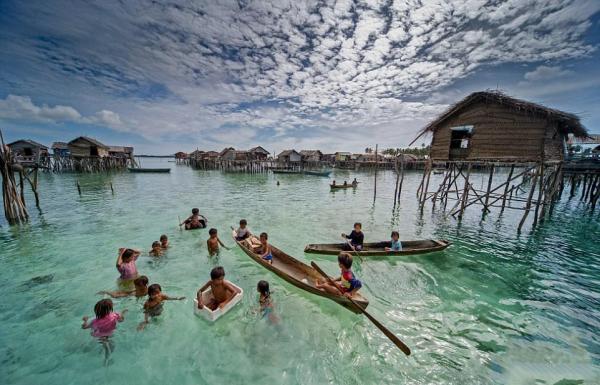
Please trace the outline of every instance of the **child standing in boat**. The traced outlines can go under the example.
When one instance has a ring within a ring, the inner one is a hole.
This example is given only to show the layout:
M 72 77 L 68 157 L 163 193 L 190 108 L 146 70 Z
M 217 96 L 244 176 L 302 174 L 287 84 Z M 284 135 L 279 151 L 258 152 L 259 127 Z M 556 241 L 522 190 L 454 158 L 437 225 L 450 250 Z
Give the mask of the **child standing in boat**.
M 318 278 L 314 284 L 318 288 L 332 294 L 340 294 L 340 289 L 344 296 L 351 298 L 355 295 L 362 286 L 362 284 L 355 276 L 351 269 L 353 261 L 352 256 L 346 252 L 341 252 L 338 256 L 338 263 L 341 271 L 341 275 L 333 281 L 335 286 L 333 286 L 328 282 L 321 282 Z
M 148 287 L 148 300 L 145 302 L 143 307 L 144 311 L 144 321 L 139 324 L 138 330 L 143 330 L 144 328 L 149 322 L 150 317 L 154 317 L 158 316 L 162 313 L 163 307 L 163 302 L 167 300 L 182 300 L 186 297 L 170 297 L 167 295 L 162 293 L 162 287 L 158 284 L 153 284 Z
M 120 281 L 129 281 L 135 279 L 138 275 L 136 264 L 136 261 L 141 253 L 137 250 L 125 248 L 120 248 L 116 264 L 116 267 L 120 274 Z
M 209 231 L 209 235 L 210 237 L 207 241 L 207 245 L 208 251 L 210 256 L 212 256 L 219 253 L 219 245 L 224 247 L 225 249 L 229 249 L 228 247 L 224 245 L 218 236 L 218 234 L 217 229 L 213 228 L 212 227 Z
M 85 316 L 81 319 L 83 320 L 82 329 L 92 329 L 92 336 L 97 337 L 104 349 L 105 357 L 105 365 L 108 364 L 108 360 L 114 347 L 109 338 L 110 338 L 117 327 L 117 323 L 124 321 L 124 314 L 128 311 L 126 309 L 119 313 L 113 311 L 113 302 L 109 299 L 104 299 L 97 302 L 94 308 L 94 312 L 97 317 L 88 324 L 89 317 Z
M 142 297 L 147 295 L 148 291 L 148 283 L 149 281 L 147 276 L 144 275 L 137 278 L 133 281 L 135 289 L 128 291 L 101 291 L 96 294 L 102 294 L 111 296 L 113 298 L 119 298 L 134 295 L 137 297 Z
M 260 234 L 260 245 L 254 247 L 254 252 L 259 253 L 261 258 L 271 264 L 273 259 L 272 250 L 270 245 L 268 242 L 268 233 L 264 232 Z
M 234 298 L 236 294 L 240 293 L 241 291 L 224 279 L 225 275 L 224 267 L 218 266 L 213 268 L 210 274 L 211 279 L 197 291 L 197 296 L 198 308 L 201 309 L 205 306 L 214 311 L 218 308 L 222 308 Z M 203 303 L 202 294 L 209 286 L 211 288 L 212 298 L 209 303 Z
M 391 240 L 390 247 L 385 247 L 385 251 L 401 251 L 402 249 L 402 245 L 400 240 L 399 242 L 399 232 L 397 231 L 392 231 L 391 236 Z
M 364 235 L 362 231 L 362 224 L 358 222 L 354 223 L 354 228 L 352 232 L 348 235 L 342 232 L 342 237 L 348 239 L 349 241 L 346 246 L 346 250 L 347 249 L 354 251 L 360 251 L 363 249 Z

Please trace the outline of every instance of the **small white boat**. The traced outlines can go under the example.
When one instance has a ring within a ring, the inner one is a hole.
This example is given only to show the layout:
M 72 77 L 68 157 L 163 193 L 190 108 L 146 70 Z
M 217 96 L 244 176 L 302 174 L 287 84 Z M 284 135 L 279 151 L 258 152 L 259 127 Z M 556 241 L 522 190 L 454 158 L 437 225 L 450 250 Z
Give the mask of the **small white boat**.
M 222 308 L 218 308 L 214 311 L 205 306 L 201 309 L 198 308 L 198 302 L 196 298 L 194 298 L 194 311 L 197 316 L 201 316 L 209 321 L 213 322 L 226 313 L 239 302 L 242 300 L 243 294 L 243 289 L 236 285 L 228 281 L 231 285 L 240 290 L 240 292 L 235 295 L 227 305 Z M 202 299 L 204 303 L 209 303 L 213 297 L 211 288 L 210 287 L 202 293 Z

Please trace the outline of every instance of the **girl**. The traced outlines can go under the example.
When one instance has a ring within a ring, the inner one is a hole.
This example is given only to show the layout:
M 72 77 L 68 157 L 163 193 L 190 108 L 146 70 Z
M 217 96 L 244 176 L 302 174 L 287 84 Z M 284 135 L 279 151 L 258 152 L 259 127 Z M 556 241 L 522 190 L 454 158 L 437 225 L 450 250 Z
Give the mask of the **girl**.
M 385 247 L 385 251 L 401 251 L 402 249 L 402 245 L 400 241 L 399 240 L 399 232 L 397 231 L 392 231 L 391 236 L 391 242 L 390 247 Z
M 273 313 L 274 307 L 271 297 L 269 286 L 269 282 L 262 280 L 257 283 L 257 290 L 260 296 L 259 297 L 260 310 L 262 313 L 262 317 L 268 317 L 269 321 L 274 324 L 279 322 L 277 316 Z
M 94 308 L 96 318 L 89 323 L 88 322 L 89 317 L 85 316 L 81 319 L 83 320 L 82 329 L 92 329 L 92 336 L 97 337 L 104 349 L 105 355 L 105 365 L 108 364 L 108 360 L 114 347 L 109 339 L 109 338 L 117 327 L 117 322 L 122 322 L 124 319 L 124 314 L 128 311 L 125 309 L 121 314 L 113 311 L 113 302 L 109 299 L 104 299 L 97 302 Z
M 149 253 L 150 256 L 159 257 L 162 255 L 163 251 L 163 249 L 160 242 L 158 241 L 154 241 L 152 244 L 151 249 Z
M 116 264 L 117 269 L 120 274 L 120 278 L 122 281 L 135 279 L 138 275 L 136 264 L 136 261 L 140 254 L 138 250 L 120 248 L 119 253 Z
M 176 298 L 167 296 L 166 294 L 162 294 L 162 287 L 158 284 L 153 284 L 148 287 L 148 300 L 144 304 L 144 321 L 139 324 L 138 330 L 143 330 L 144 328 L 149 322 L 150 317 L 158 316 L 162 313 L 163 307 L 163 301 L 168 300 L 182 300 L 186 297 L 180 297 Z

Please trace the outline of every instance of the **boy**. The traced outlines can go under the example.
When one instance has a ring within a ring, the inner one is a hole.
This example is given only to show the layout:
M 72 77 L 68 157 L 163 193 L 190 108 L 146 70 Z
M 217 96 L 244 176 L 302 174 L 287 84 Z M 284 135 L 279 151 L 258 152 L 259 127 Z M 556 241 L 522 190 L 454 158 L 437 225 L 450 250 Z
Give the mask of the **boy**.
M 261 258 L 265 260 L 271 264 L 273 263 L 273 259 L 271 247 L 268 243 L 268 234 L 264 232 L 260 234 L 260 245 L 256 246 L 253 246 L 253 250 L 257 253 L 259 253 Z
M 134 280 L 134 285 L 135 289 L 130 291 L 101 291 L 96 294 L 103 294 L 111 296 L 113 298 L 119 298 L 134 295 L 137 297 L 142 297 L 147 295 L 148 291 L 148 281 L 149 283 L 148 277 L 143 275 L 139 277 Z
M 359 251 L 363 249 L 364 234 L 362 232 L 362 224 L 358 222 L 354 223 L 354 228 L 350 235 L 346 235 L 345 233 L 342 233 L 342 237 L 348 239 L 349 241 L 345 246 L 346 250 Z
M 160 240 L 161 247 L 162 249 L 166 249 L 169 247 L 169 243 L 167 235 L 163 234 L 164 235 L 161 235 L 159 240 Z
M 144 328 L 149 322 L 150 317 L 158 316 L 162 313 L 163 307 L 163 302 L 167 300 L 182 300 L 186 297 L 170 297 L 167 295 L 162 293 L 162 287 L 158 284 L 153 284 L 148 287 L 148 300 L 145 302 L 143 307 L 144 311 L 144 321 L 138 325 L 138 330 L 143 330 Z
M 193 208 L 192 211 L 192 215 L 189 217 L 182 223 L 179 225 L 185 225 L 185 229 L 188 230 L 201 228 L 205 228 L 206 226 L 206 222 L 207 222 L 205 217 L 199 214 L 199 209 L 197 208 Z
M 318 288 L 332 294 L 338 294 L 342 292 L 344 296 L 350 298 L 354 296 L 362 286 L 361 282 L 356 278 L 351 270 L 352 262 L 353 264 L 352 256 L 346 252 L 341 252 L 338 256 L 338 261 L 341 272 L 341 276 L 335 279 L 334 282 L 335 286 L 333 286 L 328 282 L 321 283 L 319 279 L 316 280 L 315 285 Z
M 402 245 L 400 241 L 399 240 L 399 232 L 397 231 L 392 231 L 391 236 L 391 238 L 390 247 L 385 247 L 385 251 L 401 251 L 402 249 Z
M 222 308 L 237 294 L 241 291 L 224 279 L 225 274 L 224 267 L 218 266 L 213 268 L 210 274 L 211 278 L 207 283 L 198 290 L 197 294 L 198 308 L 201 309 L 205 306 L 214 311 L 218 308 Z M 207 304 L 203 303 L 202 296 L 202 292 L 206 290 L 209 286 L 211 289 L 213 299 Z
M 236 237 L 235 235 L 236 241 L 241 241 L 248 238 L 252 236 L 252 234 L 248 228 L 247 227 L 247 222 L 245 219 L 241 219 L 239 223 L 240 227 L 236 230 Z
M 213 228 L 212 227 L 209 231 L 210 238 L 207 241 L 207 248 L 208 246 L 209 255 L 212 256 L 219 253 L 219 245 L 223 246 L 225 249 L 229 250 L 229 248 L 223 244 L 221 240 L 218 237 L 217 233 L 217 229 Z
M 149 253 L 150 256 L 158 257 L 162 256 L 163 250 L 159 241 L 154 241 L 152 244 L 151 249 Z

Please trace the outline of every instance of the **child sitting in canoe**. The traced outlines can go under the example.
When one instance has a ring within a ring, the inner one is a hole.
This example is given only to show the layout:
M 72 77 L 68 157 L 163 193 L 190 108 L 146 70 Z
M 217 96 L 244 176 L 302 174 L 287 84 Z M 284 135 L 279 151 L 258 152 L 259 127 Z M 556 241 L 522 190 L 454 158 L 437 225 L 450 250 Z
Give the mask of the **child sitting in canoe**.
M 116 267 L 120 274 L 121 281 L 129 281 L 137 278 L 138 274 L 136 265 L 136 261 L 140 255 L 140 251 L 126 248 L 120 248 L 116 264 Z
M 351 269 L 353 261 L 352 256 L 346 252 L 341 252 L 338 256 L 338 263 L 341 270 L 341 276 L 335 279 L 334 282 L 335 286 L 333 286 L 328 282 L 322 282 L 318 279 L 316 280 L 315 285 L 316 287 L 329 293 L 339 295 L 341 291 L 345 297 L 353 297 L 362 286 L 361 282 L 357 279 Z
M 182 300 L 186 297 L 170 297 L 167 295 L 162 293 L 162 287 L 158 284 L 153 284 L 148 287 L 148 300 L 144 303 L 143 307 L 144 311 L 144 321 L 138 325 L 138 330 L 143 330 L 144 328 L 149 322 L 150 317 L 154 317 L 158 316 L 162 313 L 163 307 L 163 302 L 167 300 Z
M 348 239 L 349 241 L 345 246 L 345 250 L 360 251 L 363 249 L 364 234 L 362 232 L 362 224 L 358 222 L 355 222 L 353 231 L 348 235 L 342 232 L 342 237 Z
M 158 257 L 162 256 L 163 252 L 163 250 L 159 241 L 154 241 L 152 244 L 151 249 L 149 253 L 150 256 Z
M 268 233 L 264 232 L 260 234 L 260 245 L 256 246 L 253 246 L 254 252 L 258 253 L 262 259 L 272 264 L 272 259 L 273 259 L 271 247 L 268 242 Z
M 357 179 L 355 177 L 352 182 L 352 186 L 356 187 L 358 183 Z
M 137 297 L 142 297 L 147 295 L 148 291 L 148 281 L 149 283 L 148 277 L 143 275 L 137 278 L 133 281 L 135 289 L 128 291 L 101 291 L 96 294 L 102 294 L 111 296 L 113 298 L 119 298 L 134 295 Z
M 97 302 L 94 308 L 94 312 L 97 317 L 88 324 L 89 317 L 85 316 L 81 319 L 83 320 L 82 329 L 92 329 L 92 336 L 98 338 L 104 349 L 105 357 L 105 365 L 108 364 L 108 360 L 113 349 L 113 346 L 110 338 L 117 327 L 117 323 L 123 321 L 127 309 L 123 310 L 121 314 L 113 311 L 113 302 L 109 299 L 104 299 Z
M 245 219 L 241 219 L 239 223 L 239 227 L 235 232 L 235 237 L 236 241 L 241 241 L 246 239 L 252 236 L 252 234 L 247 226 L 247 222 Z
M 169 241 L 167 235 L 163 234 L 164 235 L 161 235 L 159 240 L 161 245 L 161 247 L 163 250 L 168 248 L 169 246 Z
M 397 231 L 392 231 L 391 236 L 391 240 L 390 247 L 385 247 L 385 251 L 401 251 L 402 249 L 402 245 L 400 240 L 399 242 L 399 232 Z
M 210 274 L 211 279 L 197 291 L 197 296 L 198 308 L 201 309 L 205 306 L 214 311 L 218 308 L 222 308 L 235 297 L 235 295 L 242 292 L 224 279 L 225 275 L 224 267 L 218 266 L 213 268 Z M 210 303 L 203 303 L 202 294 L 209 287 L 211 288 L 212 298 Z
M 272 300 L 268 281 L 260 280 L 257 285 L 257 290 L 259 294 L 259 299 L 260 311 L 262 314 L 262 318 L 268 317 L 268 319 L 272 324 L 278 323 L 279 319 L 274 313 L 274 305 Z
M 189 217 L 182 223 L 179 225 L 185 225 L 185 229 L 188 230 L 194 229 L 205 228 L 207 223 L 206 219 L 204 216 L 200 215 L 199 210 L 198 208 L 193 208 L 192 211 L 192 215 Z
M 212 227 L 209 231 L 209 238 L 207 241 L 207 245 L 208 251 L 210 256 L 212 256 L 219 253 L 219 245 L 223 246 L 224 248 L 229 250 L 229 248 L 223 244 L 218 235 L 217 229 L 213 228 Z

